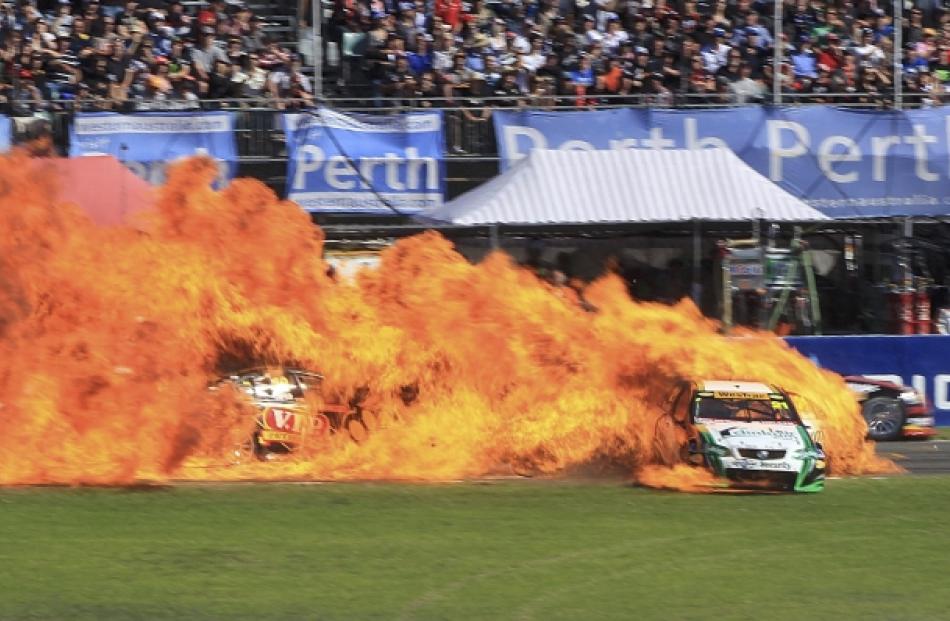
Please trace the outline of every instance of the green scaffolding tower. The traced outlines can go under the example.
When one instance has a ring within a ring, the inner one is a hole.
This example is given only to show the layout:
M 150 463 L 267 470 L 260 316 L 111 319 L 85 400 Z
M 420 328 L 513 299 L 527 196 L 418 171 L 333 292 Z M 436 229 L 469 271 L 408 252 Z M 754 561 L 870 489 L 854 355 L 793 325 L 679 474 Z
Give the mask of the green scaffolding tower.
M 775 331 L 784 318 L 798 334 L 822 334 L 821 315 L 814 273 L 806 242 L 802 239 L 800 227 L 795 227 L 793 237 L 788 247 L 781 247 L 776 244 L 777 225 L 772 225 L 767 244 L 762 244 L 757 225 L 752 237 L 747 239 L 727 239 L 720 242 L 721 272 L 721 305 L 723 328 L 728 332 L 735 324 L 737 308 L 745 325 Z

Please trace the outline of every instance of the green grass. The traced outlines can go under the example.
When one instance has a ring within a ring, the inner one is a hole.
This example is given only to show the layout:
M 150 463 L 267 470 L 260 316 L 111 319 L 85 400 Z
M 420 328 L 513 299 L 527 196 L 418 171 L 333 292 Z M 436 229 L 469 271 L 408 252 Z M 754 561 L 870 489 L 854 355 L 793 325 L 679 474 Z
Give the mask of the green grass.
M 938 427 L 936 430 L 936 439 L 950 440 L 950 427 Z
M 950 596 L 946 586 L 950 547 L 946 524 L 950 509 L 950 476 L 832 480 L 825 492 L 813 495 L 684 495 L 603 483 L 548 482 L 442 485 L 243 485 L 169 488 L 156 490 L 26 489 L 0 491 L 0 619 L 661 619 L 665 620 L 950 619 Z

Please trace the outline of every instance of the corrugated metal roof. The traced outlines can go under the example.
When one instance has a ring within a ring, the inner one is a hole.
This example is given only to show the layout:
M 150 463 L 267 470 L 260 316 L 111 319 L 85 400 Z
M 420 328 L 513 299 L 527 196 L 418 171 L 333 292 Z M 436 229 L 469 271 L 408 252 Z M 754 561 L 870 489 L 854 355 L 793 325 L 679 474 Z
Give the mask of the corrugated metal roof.
M 755 171 L 728 149 L 674 150 L 625 150 L 577 151 L 536 150 L 496 178 L 442 206 L 425 214 L 425 218 L 458 224 L 542 224 L 693 221 L 742 221 L 760 218 L 770 221 L 813 221 L 830 219 L 779 187 Z

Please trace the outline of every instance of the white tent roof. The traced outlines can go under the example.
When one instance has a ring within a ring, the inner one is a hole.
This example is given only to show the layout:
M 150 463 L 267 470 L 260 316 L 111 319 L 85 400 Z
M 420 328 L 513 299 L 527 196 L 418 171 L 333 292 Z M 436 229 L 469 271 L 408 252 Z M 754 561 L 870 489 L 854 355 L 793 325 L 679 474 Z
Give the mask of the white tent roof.
M 695 220 L 720 221 L 742 221 L 759 218 L 771 221 L 804 221 L 825 220 L 829 218 L 785 191 L 755 171 L 728 149 L 676 150 L 630 150 L 575 151 L 537 150 L 494 179 L 423 215 L 430 219 L 458 224 L 545 224 L 684 221 Z

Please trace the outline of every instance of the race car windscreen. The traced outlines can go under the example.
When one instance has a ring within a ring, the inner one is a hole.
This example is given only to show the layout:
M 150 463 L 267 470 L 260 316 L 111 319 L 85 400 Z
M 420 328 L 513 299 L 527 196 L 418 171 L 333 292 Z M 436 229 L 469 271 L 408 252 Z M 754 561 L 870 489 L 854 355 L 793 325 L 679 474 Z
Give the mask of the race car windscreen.
M 793 422 L 797 420 L 783 396 L 779 394 L 766 394 L 750 393 L 746 394 L 730 393 L 698 392 L 694 401 L 694 417 L 699 418 L 744 421 L 788 421 Z

